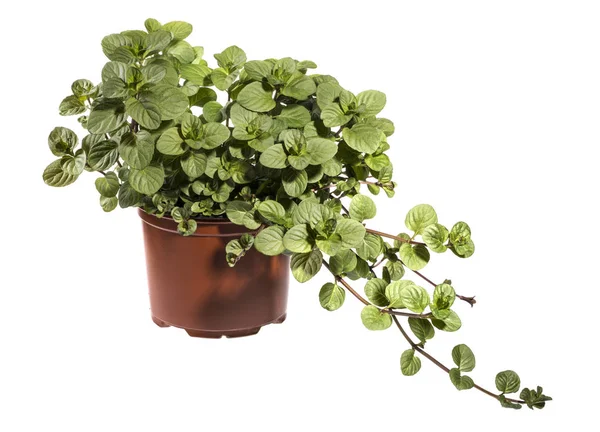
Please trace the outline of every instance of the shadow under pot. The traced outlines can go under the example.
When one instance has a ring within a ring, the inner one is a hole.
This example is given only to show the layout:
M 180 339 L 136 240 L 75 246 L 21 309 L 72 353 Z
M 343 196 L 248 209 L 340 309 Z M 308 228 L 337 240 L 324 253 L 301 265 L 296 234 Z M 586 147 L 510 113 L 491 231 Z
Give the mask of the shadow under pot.
M 159 327 L 176 327 L 184 329 L 190 336 L 212 338 L 245 336 L 256 334 L 262 326 L 273 323 L 282 323 L 286 317 L 289 276 L 289 257 L 282 255 L 273 257 L 265 256 L 252 248 L 234 267 L 229 267 L 225 258 L 225 247 L 230 240 L 238 238 L 249 230 L 224 219 L 208 218 L 197 220 L 197 231 L 187 238 L 177 233 L 177 223 L 168 217 L 158 218 L 139 209 L 137 210 L 142 220 L 152 318 Z

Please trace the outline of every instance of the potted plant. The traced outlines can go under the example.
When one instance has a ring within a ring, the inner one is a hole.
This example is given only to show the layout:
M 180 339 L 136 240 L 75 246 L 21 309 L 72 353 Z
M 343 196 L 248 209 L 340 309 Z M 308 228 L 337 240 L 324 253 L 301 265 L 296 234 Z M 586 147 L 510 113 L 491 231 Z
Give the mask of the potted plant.
M 392 121 L 378 116 L 386 104 L 386 95 L 373 89 L 351 94 L 333 76 L 310 73 L 316 63 L 289 58 L 248 61 L 243 50 L 234 45 L 215 55 L 217 67 L 211 68 L 203 58 L 203 48 L 186 42 L 193 26 L 179 21 L 162 24 L 152 18 L 145 21 L 146 31 L 134 30 L 105 36 L 101 46 L 108 59 L 97 85 L 85 79 L 76 80 L 59 107 L 60 115 L 75 115 L 86 132 L 81 142 L 73 131 L 59 126 L 48 135 L 49 150 L 57 157 L 43 172 L 43 179 L 49 186 L 68 186 L 85 171 L 100 173 L 95 183 L 103 211 L 136 206 L 143 222 L 152 314 L 156 325 L 184 327 L 190 335 L 207 337 L 238 336 L 256 333 L 262 325 L 285 320 L 289 268 L 295 280 L 305 283 L 321 270 L 331 273 L 331 281 L 320 288 L 319 301 L 330 312 L 342 307 L 347 292 L 364 304 L 360 319 L 369 330 L 379 331 L 396 326 L 410 346 L 400 357 L 401 373 L 414 376 L 420 369 L 422 356 L 443 369 L 458 390 L 476 388 L 510 408 L 542 408 L 549 399 L 540 388 L 521 390 L 519 397 L 507 396 L 520 391 L 520 378 L 514 371 L 500 371 L 495 380 L 497 392 L 483 389 L 466 374 L 475 368 L 475 355 L 464 343 L 452 349 L 453 367 L 446 366 L 424 350 L 437 331 L 455 332 L 462 324 L 452 307 L 455 300 L 475 305 L 475 298 L 457 293 L 449 280 L 434 282 L 421 273 L 433 254 L 449 252 L 460 258 L 469 258 L 475 250 L 469 226 L 462 221 L 442 226 L 432 206 L 419 204 L 405 215 L 406 232 L 391 234 L 373 229 L 369 221 L 376 216 L 376 206 L 368 194 L 394 196 L 393 167 L 386 153 L 394 127 Z M 428 291 L 406 276 L 415 276 L 433 290 Z M 364 296 L 355 286 L 364 284 Z

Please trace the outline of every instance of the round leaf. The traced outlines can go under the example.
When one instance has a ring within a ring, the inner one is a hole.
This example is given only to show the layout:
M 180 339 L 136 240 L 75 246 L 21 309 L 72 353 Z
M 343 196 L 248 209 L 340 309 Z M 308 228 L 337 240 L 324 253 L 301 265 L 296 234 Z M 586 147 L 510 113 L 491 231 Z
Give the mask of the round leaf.
M 280 119 L 284 120 L 289 128 L 302 128 L 306 125 L 311 121 L 311 117 L 310 113 L 307 108 L 301 105 L 292 104 L 284 107 L 278 117 Z
M 468 372 L 472 371 L 475 367 L 476 362 L 474 354 L 468 346 L 464 344 L 459 344 L 454 347 L 452 351 L 452 357 L 454 362 L 458 367 L 461 372 Z
M 413 318 L 412 317 L 407 319 L 411 330 L 419 340 L 423 343 L 427 340 L 433 338 L 435 334 L 435 330 L 431 323 L 427 319 Z
M 408 213 L 406 217 L 405 222 L 406 226 L 417 234 L 422 234 L 423 230 L 430 225 L 438 222 L 437 214 L 434 209 L 430 205 L 426 204 L 421 204 L 412 208 Z
M 283 243 L 283 239 L 285 232 L 284 228 L 277 226 L 271 226 L 259 232 L 255 239 L 254 246 L 261 253 L 268 256 L 274 256 L 279 255 L 286 249 Z
M 309 252 L 313 249 L 314 242 L 310 235 L 306 223 L 301 225 L 297 225 L 288 230 L 284 236 L 283 241 L 285 248 L 293 252 L 300 253 L 304 253 Z
M 414 349 L 408 349 L 402 353 L 400 361 L 401 369 L 402 374 L 406 376 L 411 376 L 416 374 L 420 370 L 421 366 L 421 362 L 420 358 L 416 357 Z
M 281 144 L 276 144 L 269 147 L 266 151 L 261 154 L 260 159 L 260 163 L 268 168 L 281 169 L 287 167 L 287 156 Z
M 449 376 L 451 381 L 455 386 L 459 390 L 465 390 L 470 389 L 474 386 L 474 382 L 470 377 L 466 376 L 461 376 L 460 370 L 457 368 L 452 368 L 449 372 Z
M 334 311 L 338 309 L 343 305 L 345 298 L 345 290 L 336 284 L 330 283 L 325 283 L 322 287 L 319 293 L 319 299 L 321 306 L 325 309 L 329 311 Z
M 268 220 L 274 222 L 282 221 L 285 217 L 285 208 L 281 204 L 276 201 L 272 200 L 266 200 L 268 201 L 261 202 L 258 206 L 258 210 L 260 214 Z
M 117 175 L 113 172 L 107 172 L 105 176 L 97 178 L 95 182 L 95 186 L 97 190 L 102 196 L 110 198 L 116 196 L 118 192 L 120 187 L 120 183 Z
M 48 145 L 52 153 L 56 156 L 62 156 L 68 153 L 76 146 L 78 142 L 78 138 L 76 134 L 71 130 L 67 128 L 61 127 L 55 127 L 51 132 L 48 137 Z
M 400 249 L 399 251 L 401 259 L 408 268 L 412 270 L 420 270 L 426 266 L 430 259 L 430 255 L 428 250 L 425 246 L 421 245 L 413 245 L 406 243 L 400 244 Z
M 364 325 L 367 329 L 375 331 L 378 330 L 384 330 L 390 327 L 392 323 L 392 319 L 390 315 L 386 313 L 381 312 L 378 308 L 372 305 L 369 305 L 364 307 L 361 313 L 361 319 Z
M 357 99 L 359 104 L 364 106 L 365 108 L 361 115 L 366 116 L 374 116 L 378 114 L 385 106 L 386 102 L 386 97 L 384 93 L 374 90 L 368 90 L 362 92 L 357 95 Z
M 378 148 L 383 138 L 385 137 L 383 133 L 375 128 L 364 124 L 358 124 L 350 128 L 345 128 L 343 131 L 343 138 L 349 147 L 359 152 L 370 153 L 374 153 Z
M 371 278 L 366 284 L 364 290 L 366 295 L 370 302 L 377 306 L 382 307 L 387 307 L 389 304 L 388 298 L 387 298 L 385 293 L 387 284 L 385 280 L 377 278 Z
M 128 114 L 138 123 L 143 127 L 147 129 L 156 129 L 160 126 L 162 118 L 158 106 L 150 102 L 141 102 L 135 98 L 131 97 L 127 101 L 125 106 Z
M 197 152 L 190 152 L 180 160 L 181 165 L 183 170 L 190 178 L 195 179 L 201 176 L 205 172 L 207 165 L 207 158 L 206 154 Z
M 352 218 L 357 220 L 361 222 L 366 219 L 373 219 L 376 215 L 376 205 L 372 199 L 365 195 L 357 194 L 352 198 L 349 209 L 350 215 Z
M 136 135 L 131 132 L 122 135 L 118 148 L 119 153 L 125 162 L 133 168 L 141 169 L 147 166 L 151 163 L 154 153 L 154 144 L 149 134 L 141 134 Z
M 311 279 L 321 269 L 323 257 L 321 252 L 317 249 L 307 253 L 293 253 L 290 263 L 292 274 L 298 282 L 303 283 Z
M 56 160 L 47 166 L 43 173 L 43 179 L 46 184 L 50 186 L 57 187 L 63 187 L 68 185 L 72 183 L 76 180 L 78 176 L 76 175 L 69 174 L 63 171 L 60 160 Z
M 346 248 L 345 249 L 357 247 L 361 245 L 364 239 L 366 232 L 365 227 L 359 222 L 355 220 L 351 219 L 342 219 L 338 221 L 335 232 L 341 236 L 342 240 L 342 248 Z
M 149 165 L 142 169 L 138 169 L 132 168 L 130 172 L 128 180 L 133 189 L 142 194 L 148 195 L 152 195 L 158 191 L 163 186 L 165 175 L 163 168 L 159 165 Z
M 102 208 L 105 212 L 110 212 L 114 210 L 117 206 L 118 204 L 118 200 L 115 196 L 111 197 L 101 196 L 100 197 L 99 201 Z
M 308 184 L 308 176 L 305 170 L 300 170 L 300 171 L 290 168 L 288 168 L 283 171 L 282 176 L 282 182 L 285 192 L 291 197 L 298 197 L 304 193 Z
M 460 319 L 454 311 L 450 310 L 449 314 L 446 318 L 440 319 L 432 318 L 431 321 L 434 326 L 440 330 L 450 332 L 456 331 L 460 328 L 462 324 Z
M 400 294 L 403 305 L 412 311 L 416 313 L 422 313 L 429 304 L 429 300 L 430 300 L 428 292 L 423 288 L 415 284 L 411 284 L 403 289 Z M 394 282 L 399 283 L 404 281 Z
M 186 151 L 183 140 L 180 135 L 178 128 L 174 127 L 167 130 L 161 135 L 157 142 L 156 148 L 160 153 L 168 155 L 180 155 L 185 153 Z
M 503 393 L 514 393 L 518 392 L 521 384 L 519 376 L 514 371 L 510 370 L 506 370 L 497 374 L 495 380 L 495 384 L 498 390 Z
M 431 250 L 438 253 L 445 252 L 447 248 L 444 243 L 448 240 L 449 231 L 442 225 L 437 223 L 433 223 L 425 228 L 422 233 L 422 237 L 424 241 Z
M 272 97 L 273 90 L 267 85 L 258 82 L 254 82 L 249 84 L 242 89 L 238 95 L 237 100 L 240 105 L 249 110 L 259 112 L 266 112 L 275 108 L 276 104 Z

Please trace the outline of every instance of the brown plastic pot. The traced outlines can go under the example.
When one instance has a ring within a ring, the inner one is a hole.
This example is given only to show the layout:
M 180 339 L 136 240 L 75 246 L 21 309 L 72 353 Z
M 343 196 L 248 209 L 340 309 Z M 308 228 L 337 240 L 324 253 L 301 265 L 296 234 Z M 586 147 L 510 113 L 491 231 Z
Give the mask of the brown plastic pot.
M 212 338 L 245 336 L 255 334 L 265 325 L 272 323 L 282 323 L 286 317 L 289 275 L 289 258 L 285 256 L 268 257 L 252 249 L 232 268 L 228 266 L 225 257 L 225 247 L 228 242 L 250 231 L 226 220 L 211 218 L 197 220 L 197 229 L 193 235 L 185 237 L 177 233 L 177 223 L 168 217 L 158 218 L 139 209 L 139 214 L 143 222 L 143 228 L 152 319 L 160 327 L 178 327 L 186 330 L 190 336 Z

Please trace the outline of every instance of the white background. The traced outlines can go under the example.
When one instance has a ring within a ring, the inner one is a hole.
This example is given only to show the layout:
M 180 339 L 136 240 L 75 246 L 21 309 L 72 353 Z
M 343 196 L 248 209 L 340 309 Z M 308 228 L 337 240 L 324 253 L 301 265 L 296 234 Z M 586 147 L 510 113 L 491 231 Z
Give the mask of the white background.
M 224 431 L 433 429 L 476 431 L 579 428 L 596 420 L 598 297 L 598 157 L 600 105 L 600 31 L 597 1 L 352 1 L 230 2 L 179 1 L 13 2 L 1 5 L 3 51 L 1 73 L 2 147 L 0 350 L 0 431 Z M 541 385 L 555 399 L 541 412 L 502 410 L 494 400 L 476 391 L 457 392 L 445 374 L 424 359 L 420 374 L 405 378 L 399 371 L 399 355 L 408 347 L 397 331 L 369 332 L 360 323 L 361 305 L 349 296 L 343 308 L 332 314 L 320 308 L 317 295 L 326 273 L 303 285 L 292 283 L 287 323 L 264 328 L 257 336 L 231 340 L 197 340 L 176 329 L 159 329 L 150 321 L 140 223 L 134 211 L 101 212 L 91 173 L 64 190 L 44 186 L 41 171 L 53 158 L 45 144 L 49 131 L 58 124 L 78 128 L 72 119 L 59 117 L 56 108 L 76 78 L 98 79 L 104 61 L 99 42 L 105 34 L 142 27 L 146 18 L 189 20 L 196 28 L 189 41 L 206 47 L 207 59 L 231 44 L 239 44 L 252 59 L 289 56 L 316 61 L 319 72 L 333 75 L 355 93 L 372 88 L 386 92 L 389 101 L 383 114 L 394 121 L 398 132 L 389 140 L 399 188 L 395 199 L 377 198 L 379 216 L 370 226 L 395 233 L 401 231 L 406 211 L 416 203 L 431 203 L 446 226 L 465 219 L 472 227 L 477 249 L 472 259 L 461 260 L 449 254 L 435 255 L 425 273 L 437 281 L 450 277 L 459 293 L 477 296 L 477 306 L 456 305 L 464 326 L 457 334 L 439 333 L 427 347 L 447 364 L 454 344 L 467 343 L 476 354 L 478 366 L 470 375 L 480 384 L 493 389 L 494 374 L 503 369 L 516 369 L 526 387 Z

